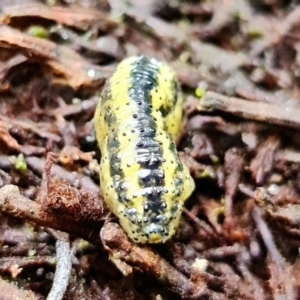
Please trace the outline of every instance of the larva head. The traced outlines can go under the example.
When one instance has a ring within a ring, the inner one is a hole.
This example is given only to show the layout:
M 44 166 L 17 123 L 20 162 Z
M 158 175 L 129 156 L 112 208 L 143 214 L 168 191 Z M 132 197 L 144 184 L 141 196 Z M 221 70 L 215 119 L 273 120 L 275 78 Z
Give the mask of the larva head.
M 136 204 L 131 208 L 123 206 L 123 205 L 119 207 L 120 211 L 116 214 L 119 216 L 120 223 L 123 228 L 132 240 L 138 243 L 164 243 L 174 235 L 176 230 L 178 227 L 182 210 L 182 206 L 178 204 L 174 204 L 171 209 L 167 208 L 160 211 L 162 212 L 158 212 L 156 208 L 153 210 L 146 205 L 150 204 L 145 201 L 143 207 L 147 209 L 142 212 Z M 165 202 L 158 201 L 154 206 L 158 206 L 158 203 L 163 203 Z

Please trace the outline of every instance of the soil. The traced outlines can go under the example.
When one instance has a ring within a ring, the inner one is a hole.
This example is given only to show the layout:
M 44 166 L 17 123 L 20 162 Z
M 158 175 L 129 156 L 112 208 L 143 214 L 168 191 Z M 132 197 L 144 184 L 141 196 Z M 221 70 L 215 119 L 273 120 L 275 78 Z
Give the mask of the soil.
M 300 6 L 298 1 L 262 0 L 167 1 L 163 0 L 129 1 L 104 0 L 18 1 L 4 0 L 0 5 L 0 299 L 165 299 L 247 299 L 263 300 L 300 299 L 300 134 Z M 140 54 L 166 61 L 176 72 L 184 94 L 184 121 L 178 148 L 181 158 L 188 166 L 196 184 L 195 192 L 186 203 L 180 226 L 175 236 L 163 245 L 137 245 L 129 239 L 103 201 L 99 187 L 99 151 L 95 138 L 93 116 L 103 85 L 123 58 Z

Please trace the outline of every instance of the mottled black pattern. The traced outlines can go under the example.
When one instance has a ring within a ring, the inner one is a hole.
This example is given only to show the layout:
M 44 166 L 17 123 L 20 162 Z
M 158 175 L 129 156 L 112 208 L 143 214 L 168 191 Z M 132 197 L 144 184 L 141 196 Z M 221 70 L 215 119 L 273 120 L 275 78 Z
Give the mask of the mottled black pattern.
M 113 179 L 114 186 L 111 188 L 115 188 L 117 192 L 119 197 L 119 201 L 122 203 L 130 201 L 127 196 L 127 190 L 123 187 L 122 180 L 124 176 L 123 170 L 121 168 L 121 163 L 122 157 L 117 154 L 120 147 L 120 143 L 118 139 L 118 126 L 113 126 L 107 130 L 111 131 L 108 135 L 107 152 L 109 156 L 110 168 L 110 175 Z M 102 104 L 102 109 L 105 113 L 104 117 L 107 124 L 113 124 L 117 125 L 118 120 L 116 115 L 112 113 L 110 105 L 105 107 L 105 101 L 111 98 L 111 94 L 110 81 L 106 85 L 102 99 L 101 106 Z M 106 159 L 105 157 L 101 159 Z
M 143 57 L 134 63 L 130 79 L 132 86 L 129 92 L 129 96 L 131 100 L 136 102 L 139 107 L 137 121 L 137 129 L 139 132 L 140 139 L 136 142 L 136 148 L 137 162 L 140 164 L 142 172 L 139 172 L 139 182 L 141 188 L 150 188 L 147 193 L 144 194 L 145 199 L 144 206 L 144 213 L 149 219 L 149 223 L 157 223 L 162 222 L 162 216 L 160 215 L 164 213 L 166 206 L 161 197 L 163 193 L 164 179 L 164 173 L 161 166 L 163 162 L 163 148 L 155 138 L 157 135 L 157 128 L 156 123 L 151 115 L 152 109 L 153 111 L 150 92 L 158 86 L 157 77 L 158 69 L 147 58 Z M 163 114 L 167 114 L 169 112 L 164 110 Z
M 156 138 L 159 134 L 155 118 L 152 115 L 154 109 L 152 105 L 151 92 L 158 93 L 159 91 L 158 83 L 159 67 L 146 57 L 140 57 L 129 66 L 131 70 L 126 83 L 130 87 L 128 91 L 129 102 L 137 104 L 133 105 L 128 104 L 128 109 L 134 109 L 128 114 L 132 119 L 128 121 L 134 129 L 134 134 L 126 131 L 126 124 L 118 125 L 118 112 L 112 110 L 106 101 L 111 98 L 111 90 L 110 81 L 106 84 L 101 104 L 102 108 L 101 111 L 105 113 L 105 122 L 109 125 L 108 131 L 107 152 L 109 157 L 110 167 L 110 175 L 113 180 L 113 187 L 116 191 L 118 195 L 118 201 L 125 204 L 126 210 L 121 212 L 124 216 L 128 217 L 133 224 L 141 223 L 146 224 L 158 224 L 159 226 L 154 229 L 162 235 L 169 235 L 165 229 L 173 218 L 164 218 L 167 207 L 167 205 L 163 197 L 165 190 L 165 176 L 162 164 L 165 163 L 163 146 Z M 129 142 L 135 143 L 135 153 L 131 153 L 135 158 L 135 162 L 140 165 L 140 169 L 136 174 L 139 184 L 140 190 L 143 194 L 144 200 L 143 206 L 144 212 L 142 220 L 138 219 L 136 210 L 134 207 L 134 198 L 129 200 L 124 178 L 124 170 L 121 169 L 121 163 L 124 159 L 124 150 L 118 139 L 119 134 L 125 135 Z M 170 114 L 178 100 L 178 86 L 175 80 L 171 83 L 174 90 L 173 104 L 164 99 L 160 99 L 164 104 L 159 109 L 162 116 L 165 117 Z M 174 153 L 174 163 L 176 163 L 178 169 L 183 170 L 182 164 L 178 163 L 179 159 L 176 150 L 175 143 L 171 142 L 169 146 L 171 153 Z M 183 183 L 181 179 L 174 178 L 179 193 Z M 175 214 L 179 208 L 177 204 L 171 208 Z M 144 237 L 143 226 L 136 229 Z M 170 97 L 169 93 L 166 95 L 162 94 L 161 97 Z M 165 128 L 159 128 L 167 133 L 166 125 Z M 174 199 L 179 195 L 174 194 Z M 122 82 L 115 82 L 122 85 Z M 135 137 L 138 132 L 138 139 Z M 168 139 L 172 139 L 171 134 Z
M 179 92 L 179 88 L 178 84 L 174 79 L 172 83 L 173 89 L 173 107 L 175 107 L 177 103 L 178 99 Z

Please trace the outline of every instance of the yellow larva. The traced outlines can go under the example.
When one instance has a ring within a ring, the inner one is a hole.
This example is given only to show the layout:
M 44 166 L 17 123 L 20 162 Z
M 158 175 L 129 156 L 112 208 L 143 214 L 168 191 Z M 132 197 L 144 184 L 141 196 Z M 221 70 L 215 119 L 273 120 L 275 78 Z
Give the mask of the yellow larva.
M 174 72 L 165 64 L 157 60 L 140 56 L 126 59 L 119 64 L 116 71 L 108 81 L 103 91 L 94 116 L 96 134 L 101 153 L 100 176 L 100 186 L 105 201 L 110 209 L 118 218 L 122 227 L 133 241 L 140 243 L 161 243 L 169 239 L 175 232 L 179 224 L 184 202 L 190 195 L 194 188 L 194 182 L 190 175 L 188 168 L 179 159 L 174 141 L 181 125 L 182 113 L 182 97 L 180 93 Z

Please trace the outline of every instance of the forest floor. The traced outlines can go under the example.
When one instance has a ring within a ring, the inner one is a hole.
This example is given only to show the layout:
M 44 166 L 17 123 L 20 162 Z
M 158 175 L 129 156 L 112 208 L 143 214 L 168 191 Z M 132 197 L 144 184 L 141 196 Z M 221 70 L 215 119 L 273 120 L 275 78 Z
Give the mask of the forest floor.
M 0 7 L 0 299 L 79 299 L 222 299 L 287 300 L 300 299 L 300 94 L 300 5 L 298 1 L 262 0 L 167 1 L 163 0 L 129 1 L 108 0 L 54 1 L 3 0 Z M 164 244 L 143 246 L 131 242 L 102 200 L 98 175 L 100 154 L 95 140 L 93 116 L 103 85 L 122 58 L 140 54 L 166 61 L 175 71 L 183 90 L 185 119 L 178 148 L 196 183 L 196 190 L 186 203 L 180 226 L 174 238 Z

